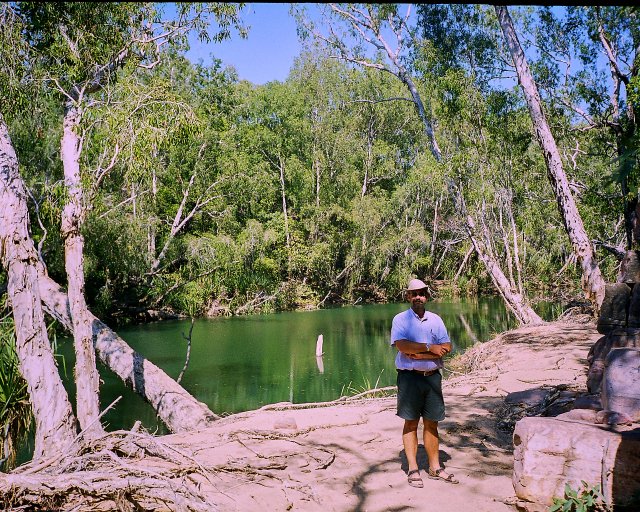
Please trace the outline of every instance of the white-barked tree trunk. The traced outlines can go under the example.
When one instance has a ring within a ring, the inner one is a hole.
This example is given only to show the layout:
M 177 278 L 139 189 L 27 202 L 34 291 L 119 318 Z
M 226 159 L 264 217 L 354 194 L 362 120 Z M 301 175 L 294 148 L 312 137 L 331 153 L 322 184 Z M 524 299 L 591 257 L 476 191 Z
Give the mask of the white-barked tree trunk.
M 506 6 L 495 6 L 495 10 L 518 75 L 519 81 L 528 106 L 536 137 L 541 147 L 548 171 L 548 176 L 554 191 L 566 231 L 582 269 L 581 285 L 586 296 L 594 305 L 597 314 L 604 299 L 605 282 L 598 265 L 592 244 L 586 232 L 571 192 L 556 143 L 545 116 L 537 86 L 532 75 Z
M 68 196 L 62 213 L 61 232 L 64 243 L 68 293 L 76 359 L 75 367 L 76 399 L 76 412 L 80 426 L 84 430 L 87 437 L 94 438 L 105 433 L 99 421 L 99 379 L 92 339 L 92 329 L 85 298 L 84 259 L 84 241 L 81 231 L 86 215 L 84 205 L 79 163 L 81 143 L 78 133 L 81 111 L 70 101 L 66 108 L 63 124 L 63 133 L 61 141 L 61 157 Z
M 120 377 L 124 383 L 147 401 L 170 431 L 177 432 L 195 431 L 209 427 L 220 417 L 213 413 L 206 405 L 195 398 L 166 373 L 133 349 L 112 330 L 91 313 L 88 313 L 94 336 L 94 344 L 99 360 Z M 39 280 L 41 297 L 45 311 L 57 320 L 71 332 L 72 326 L 67 295 L 61 287 L 49 277 L 41 275 Z
M 8 275 L 8 293 L 11 303 L 15 325 L 16 347 L 21 374 L 26 381 L 36 424 L 34 458 L 54 455 L 67 447 L 76 436 L 75 418 L 66 392 L 57 369 L 48 337 L 41 304 L 37 270 L 38 256 L 28 230 L 29 222 L 25 186 L 19 175 L 18 162 L 4 119 L 0 113 L 0 257 Z

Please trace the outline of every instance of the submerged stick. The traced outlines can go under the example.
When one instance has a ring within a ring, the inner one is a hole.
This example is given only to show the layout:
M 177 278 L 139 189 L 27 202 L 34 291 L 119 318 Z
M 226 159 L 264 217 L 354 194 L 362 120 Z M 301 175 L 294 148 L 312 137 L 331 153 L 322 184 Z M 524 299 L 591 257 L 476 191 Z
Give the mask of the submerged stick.
M 324 335 L 320 334 L 317 339 L 316 348 L 316 357 L 321 357 L 323 354 L 323 336 Z

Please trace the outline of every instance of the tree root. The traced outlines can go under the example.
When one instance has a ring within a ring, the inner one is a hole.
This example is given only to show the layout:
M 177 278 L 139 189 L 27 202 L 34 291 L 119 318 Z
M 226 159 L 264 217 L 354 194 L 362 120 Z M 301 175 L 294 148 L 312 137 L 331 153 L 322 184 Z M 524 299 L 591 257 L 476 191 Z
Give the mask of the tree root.
M 335 460 L 335 452 L 324 447 L 294 439 L 298 433 L 240 430 L 229 435 L 226 441 L 237 442 L 260 462 L 244 457 L 233 459 L 218 465 L 204 467 L 197 462 L 186 445 L 178 446 L 163 443 L 160 439 L 143 432 L 116 431 L 72 447 L 66 452 L 48 460 L 37 460 L 19 467 L 7 475 L 0 475 L 0 510 L 23 510 L 126 511 L 150 510 L 157 511 L 213 511 L 216 507 L 203 491 L 206 487 L 217 488 L 211 477 L 216 474 L 231 473 L 244 475 L 249 481 L 259 484 L 261 479 L 282 480 L 277 475 L 293 464 L 304 472 L 327 469 Z M 260 443 L 267 440 L 277 440 L 283 443 L 275 453 L 268 449 L 263 453 Z M 296 482 L 287 482 L 291 489 L 313 498 L 308 489 Z
M 323 447 L 301 442 L 295 439 L 290 435 L 285 435 L 273 432 L 245 431 L 238 431 L 233 434 L 232 438 L 241 445 L 255 454 L 258 458 L 265 459 L 280 458 L 289 456 L 283 451 L 280 457 L 273 457 L 262 455 L 248 447 L 239 436 L 244 435 L 249 439 L 258 440 L 279 440 L 294 444 L 304 449 L 297 448 L 292 452 L 297 456 L 303 456 L 315 462 L 314 470 L 325 469 L 331 465 L 335 459 L 335 452 Z M 310 428 L 308 431 L 314 430 Z
M 36 461 L 22 466 L 7 475 L 0 476 L 0 504 L 4 510 L 28 509 L 33 510 L 115 510 L 126 511 L 133 510 L 210 511 L 216 509 L 200 491 L 196 476 L 203 477 L 209 481 L 209 472 L 196 462 L 191 456 L 164 444 L 149 434 L 121 431 L 117 431 L 82 444 L 80 450 L 74 450 L 57 457 L 54 464 L 44 461 Z
M 397 390 L 397 386 L 386 386 L 388 387 L 377 388 L 366 390 L 353 396 L 342 396 L 332 401 L 322 402 L 313 402 L 297 404 L 293 404 L 289 402 L 281 402 L 273 404 L 268 404 L 257 410 L 276 411 L 281 411 L 301 409 L 307 409 L 327 407 L 331 407 L 342 404 L 349 404 L 350 402 L 357 401 L 366 400 L 368 395 L 373 395 L 392 396 Z

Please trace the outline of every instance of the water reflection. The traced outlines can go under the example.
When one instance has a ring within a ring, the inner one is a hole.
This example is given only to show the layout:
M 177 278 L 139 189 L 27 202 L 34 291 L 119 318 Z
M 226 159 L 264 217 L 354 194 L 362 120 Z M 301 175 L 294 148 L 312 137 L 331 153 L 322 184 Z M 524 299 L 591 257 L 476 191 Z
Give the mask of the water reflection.
M 407 308 L 408 304 L 387 304 L 302 312 L 292 312 L 255 316 L 196 320 L 193 331 L 190 362 L 181 384 L 198 399 L 204 402 L 217 414 L 233 413 L 257 408 L 265 404 L 286 401 L 297 403 L 334 400 L 347 391 L 355 392 L 377 386 L 394 385 L 396 374 L 394 365 L 395 351 L 389 344 L 391 322 L 394 315 Z M 452 340 L 454 353 L 460 352 L 477 341 L 486 341 L 497 333 L 514 326 L 500 300 L 485 300 L 450 303 L 429 303 L 429 309 L 442 317 Z M 132 347 L 176 379 L 185 362 L 186 343 L 181 333 L 191 323 L 187 320 L 155 323 L 129 328 L 118 332 Z M 105 417 L 110 429 L 122 428 L 129 429 L 138 418 L 149 429 L 165 432 L 151 409 L 140 397 L 125 389 L 120 380 L 102 367 L 101 405 L 105 407 L 121 394 L 124 398 Z M 60 345 L 69 369 L 73 363 L 73 346 L 68 339 Z M 68 371 L 66 382 L 68 391 L 73 395 L 72 371 Z M 319 336 L 322 340 L 322 356 L 316 356 Z

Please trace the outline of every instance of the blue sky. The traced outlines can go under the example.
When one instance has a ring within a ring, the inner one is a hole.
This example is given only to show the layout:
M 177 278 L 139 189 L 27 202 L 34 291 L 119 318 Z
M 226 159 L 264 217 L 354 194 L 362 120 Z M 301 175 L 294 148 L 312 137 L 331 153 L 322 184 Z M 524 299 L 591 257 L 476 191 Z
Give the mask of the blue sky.
M 240 78 L 260 85 L 272 80 L 285 81 L 295 58 L 300 52 L 301 46 L 297 39 L 295 19 L 289 15 L 290 3 L 247 3 L 241 13 L 244 25 L 249 27 L 248 38 L 243 40 L 237 34 L 233 34 L 231 39 L 220 43 L 203 44 L 195 39 L 190 40 L 191 50 L 185 55 L 194 63 L 200 60 L 206 65 L 210 63 L 212 54 L 226 65 L 231 65 L 235 67 Z

